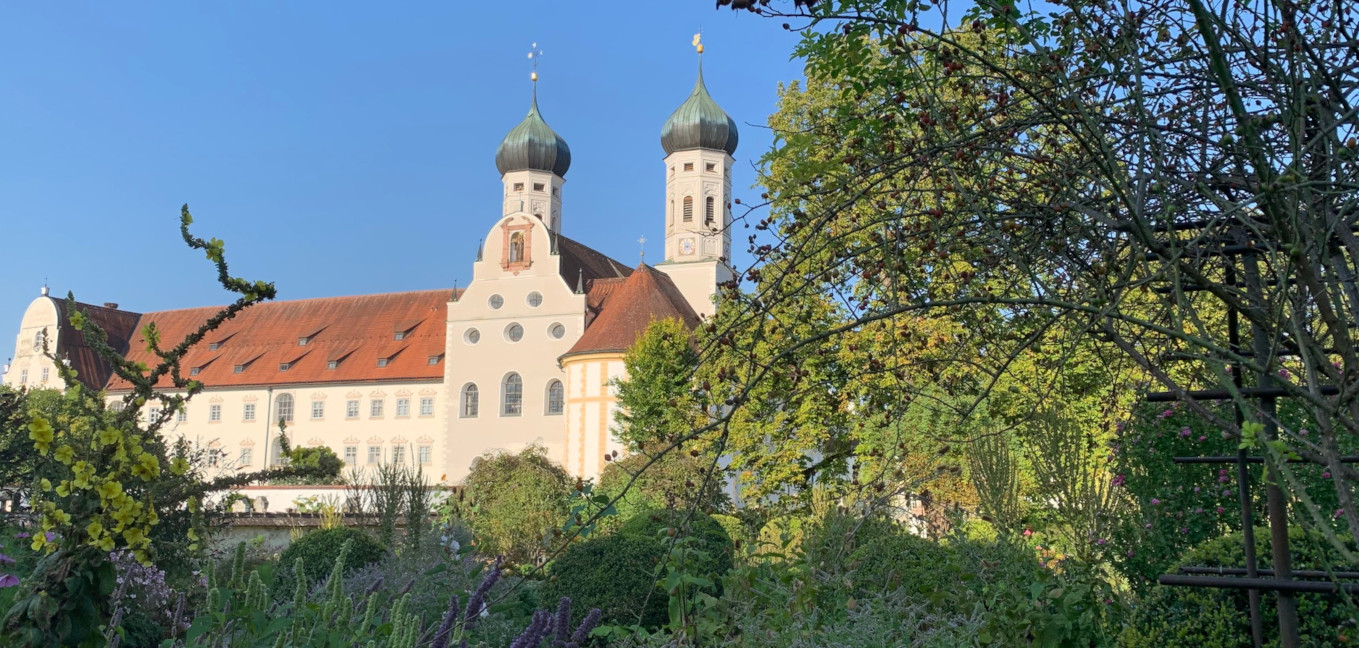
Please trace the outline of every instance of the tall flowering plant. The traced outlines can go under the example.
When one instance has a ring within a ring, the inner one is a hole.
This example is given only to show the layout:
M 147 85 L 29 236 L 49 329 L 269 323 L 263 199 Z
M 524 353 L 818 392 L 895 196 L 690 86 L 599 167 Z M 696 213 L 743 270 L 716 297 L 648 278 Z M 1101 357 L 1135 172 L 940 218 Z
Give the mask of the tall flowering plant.
M 239 297 L 173 346 L 165 347 L 154 322 L 141 330 L 148 352 L 159 361 L 153 366 L 128 359 L 109 343 L 106 333 L 68 296 L 69 325 L 80 334 L 93 351 L 113 368 L 114 374 L 131 387 L 120 408 L 107 408 L 101 395 L 82 387 L 74 368 L 55 362 L 66 389 L 60 414 L 31 411 L 27 427 L 36 465 L 28 497 L 41 532 L 32 534 L 31 548 L 46 554 L 23 583 L 0 628 L 0 643 L 9 646 L 100 646 L 111 615 L 110 597 L 116 586 L 116 572 L 108 557 L 111 551 L 124 550 L 144 565 L 177 544 L 190 553 L 199 550 L 207 530 L 202 503 L 203 495 L 258 480 L 289 476 L 298 469 L 277 469 L 205 481 L 194 468 L 193 452 L 185 440 L 168 443 L 158 432 L 204 385 L 181 375 L 181 360 L 203 337 L 246 308 L 275 296 L 273 284 L 248 281 L 229 275 L 221 240 L 204 240 L 189 234 L 192 218 L 186 204 L 181 213 L 181 235 L 190 248 L 202 250 L 216 268 L 220 284 Z M 139 418 L 142 409 L 153 402 L 161 406 L 144 424 Z M 45 339 L 43 352 L 56 361 Z M 176 521 L 167 528 L 164 524 L 167 515 Z

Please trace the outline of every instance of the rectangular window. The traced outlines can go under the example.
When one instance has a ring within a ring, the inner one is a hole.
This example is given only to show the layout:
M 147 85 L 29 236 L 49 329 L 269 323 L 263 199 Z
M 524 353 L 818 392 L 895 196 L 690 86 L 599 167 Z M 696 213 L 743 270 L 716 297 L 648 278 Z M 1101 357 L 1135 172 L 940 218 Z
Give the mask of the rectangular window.
M 370 417 L 382 417 L 384 413 L 385 400 L 375 399 L 370 402 Z
M 49 378 L 49 373 L 50 367 L 43 367 L 41 370 L 41 376 L 40 378 L 41 382 L 46 382 Z
M 356 419 L 359 415 L 359 400 L 348 400 L 346 403 L 346 419 Z
M 244 421 L 254 421 L 256 412 L 256 403 L 245 403 L 243 407 L 243 412 L 242 417 Z
M 346 465 L 353 466 L 357 464 L 357 446 L 345 446 L 343 453 L 344 461 Z
M 297 342 L 298 346 L 306 346 L 309 342 L 309 337 L 299 337 Z
M 377 367 L 384 367 L 388 366 L 389 358 L 379 358 L 377 362 Z
M 217 422 L 221 420 L 221 404 L 211 404 L 209 407 L 209 422 Z
M 524 191 L 524 183 L 513 183 L 512 188 L 513 186 L 513 191 Z
M 432 461 L 432 447 L 428 445 L 418 446 L 417 454 L 418 452 L 418 462 L 423 465 L 429 465 Z
M 290 369 L 291 363 L 280 363 L 279 367 L 279 371 L 284 372 L 288 371 Z
M 311 419 L 322 419 L 324 416 L 324 401 L 316 400 L 318 401 L 312 401 L 311 406 Z
M 327 370 L 335 370 L 338 366 L 339 362 L 335 360 L 327 361 Z
M 238 374 L 243 373 L 245 366 L 243 365 L 235 365 L 233 368 L 233 373 Z
M 705 164 L 705 170 L 709 172 L 711 172 L 715 171 L 715 163 L 709 162 Z
M 20 384 L 26 384 L 28 375 L 28 369 L 23 369 L 20 373 Z
M 400 341 L 405 339 L 406 331 L 398 331 L 394 333 L 394 340 Z
M 252 465 L 253 459 L 253 449 L 248 447 L 240 449 L 239 464 L 243 466 L 248 466 Z
M 408 398 L 399 398 L 396 402 L 396 415 L 400 417 L 409 417 L 409 407 L 410 403 Z
M 545 189 L 545 185 L 542 183 L 534 183 L 533 187 L 535 192 L 543 192 Z
M 440 356 L 430 356 L 428 359 L 428 364 L 432 366 L 439 364 Z
M 692 162 L 688 162 L 683 164 L 683 170 L 686 171 L 693 171 L 694 169 L 694 165 Z
M 160 418 L 162 410 L 161 408 L 151 408 L 149 412 L 149 421 L 156 421 Z
M 207 452 L 207 465 L 210 467 L 217 467 L 219 462 L 220 451 L 216 449 L 209 449 Z
M 369 446 L 368 449 L 367 463 L 370 465 L 375 465 L 381 462 L 382 451 L 380 446 Z
M 187 412 L 186 405 L 181 405 L 179 410 L 176 413 L 176 421 L 181 423 L 187 421 Z
M 199 375 L 201 368 L 199 367 L 192 367 L 190 371 L 190 375 L 193 376 Z
M 403 446 L 393 446 L 392 451 L 392 463 L 397 465 L 404 464 L 405 458 L 405 452 L 406 448 Z
M 219 342 L 211 342 L 208 347 L 210 351 L 214 351 L 219 349 L 222 343 Z
M 433 416 L 433 397 L 423 397 L 420 399 L 419 414 L 421 416 Z

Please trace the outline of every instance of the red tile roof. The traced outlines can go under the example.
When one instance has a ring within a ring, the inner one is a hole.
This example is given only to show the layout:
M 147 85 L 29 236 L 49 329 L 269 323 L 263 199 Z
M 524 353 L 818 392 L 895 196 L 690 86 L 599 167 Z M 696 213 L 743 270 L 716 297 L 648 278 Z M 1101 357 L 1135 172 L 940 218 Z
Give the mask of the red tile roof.
M 633 271 L 629 267 L 591 248 L 562 235 L 558 234 L 555 241 L 557 252 L 560 258 L 559 269 L 560 275 L 574 290 L 582 279 L 587 282 L 597 279 L 608 278 L 625 278 Z
M 699 318 L 669 277 L 649 266 L 641 264 L 622 282 L 594 282 L 587 296 L 587 305 L 592 305 L 591 311 L 597 310 L 598 315 L 588 322 L 585 333 L 563 357 L 587 353 L 626 351 L 654 320 L 678 318 L 691 328 L 698 326 Z
M 213 387 L 409 380 L 442 380 L 444 370 L 446 304 L 453 293 L 449 289 L 263 303 L 247 309 L 222 326 L 189 352 L 181 366 L 187 378 L 192 368 L 200 368 L 193 378 Z M 154 364 L 155 359 L 146 351 L 140 328 L 153 321 L 161 331 L 162 346 L 170 346 L 188 335 L 220 308 L 206 307 L 142 314 L 126 350 L 129 359 Z M 116 378 L 107 385 L 110 390 L 128 389 L 130 385 Z M 335 369 L 327 369 L 328 361 L 339 361 Z M 209 350 L 210 342 L 220 342 L 219 349 Z M 440 357 L 438 364 L 429 365 L 429 357 Z M 386 367 L 378 367 L 380 357 L 388 360 Z M 302 337 L 310 338 L 304 347 L 297 343 Z M 403 340 L 395 340 L 396 332 L 405 332 Z M 286 371 L 279 370 L 282 363 L 291 363 Z M 236 365 L 244 365 L 240 374 L 235 372 Z
M 78 380 L 89 388 L 98 390 L 104 387 L 112 375 L 112 366 L 97 355 L 90 346 L 83 333 L 68 325 L 69 317 L 66 300 L 53 298 L 61 325 L 59 338 L 56 342 L 56 355 L 70 361 L 70 365 L 77 373 Z M 120 351 L 124 350 L 138 325 L 140 314 L 116 309 L 77 302 L 77 309 L 84 312 L 90 320 L 106 333 L 108 345 Z

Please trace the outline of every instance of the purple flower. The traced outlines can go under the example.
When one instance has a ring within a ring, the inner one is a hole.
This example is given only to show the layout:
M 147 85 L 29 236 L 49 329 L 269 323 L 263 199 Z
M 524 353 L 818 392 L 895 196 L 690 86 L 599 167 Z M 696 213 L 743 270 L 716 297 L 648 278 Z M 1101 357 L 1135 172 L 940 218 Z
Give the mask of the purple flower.
M 1196 514 L 1202 514 L 1203 512 L 1203 508 L 1201 507 L 1197 507 L 1194 512 Z
M 1325 479 L 1329 479 L 1332 475 L 1327 471 L 1323 471 L 1321 475 L 1321 477 Z
M 1159 416 L 1159 418 L 1167 418 L 1173 416 L 1175 412 L 1171 409 L 1165 409 Z
M 1179 431 L 1179 436 L 1184 437 L 1188 437 L 1191 435 L 1191 431 L 1189 427 L 1184 427 Z
M 1135 556 L 1135 551 L 1131 549 L 1127 551 L 1127 557 L 1131 558 Z
M 1207 439 L 1206 435 L 1200 435 L 1197 439 L 1198 442 L 1202 442 L 1206 440 Z
M 0 588 L 6 588 L 18 586 L 21 583 L 18 577 L 12 574 L 0 575 Z
M 1220 506 L 1216 508 L 1216 513 L 1220 514 L 1224 513 L 1225 509 L 1224 508 Z
M 1161 502 L 1160 500 L 1156 498 L 1152 498 L 1150 502 L 1152 506 L 1158 506 Z
M 15 563 L 14 559 L 4 554 L 0 554 L 0 565 L 4 565 L 7 564 L 11 565 Z
M 1095 541 L 1096 546 L 1101 546 L 1107 543 L 1106 539 L 1101 538 Z
M 1286 369 L 1278 369 L 1278 375 L 1282 378 L 1287 379 L 1291 377 L 1290 372 Z
M 1111 483 L 1115 487 L 1124 485 L 1125 481 L 1125 476 L 1120 474 L 1115 476 Z
M 26 532 L 19 532 L 15 534 L 15 538 L 20 539 L 26 539 L 30 537 L 30 534 Z
M 1302 436 L 1307 436 L 1309 435 L 1309 431 L 1304 428 L 1299 430 L 1299 435 Z

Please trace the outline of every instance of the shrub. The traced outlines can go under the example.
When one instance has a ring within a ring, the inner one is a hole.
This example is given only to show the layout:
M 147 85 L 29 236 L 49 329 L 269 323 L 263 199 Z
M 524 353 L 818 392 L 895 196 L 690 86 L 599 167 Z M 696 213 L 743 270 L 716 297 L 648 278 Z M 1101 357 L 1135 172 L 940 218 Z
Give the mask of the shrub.
M 720 524 L 709 515 L 695 512 L 691 517 L 689 510 L 677 510 L 655 509 L 640 513 L 624 522 L 616 533 L 621 536 L 636 538 L 651 542 L 659 547 L 659 556 L 664 557 L 669 541 L 663 533 L 666 528 L 677 528 L 680 535 L 698 538 L 700 542 L 695 548 L 705 553 L 708 558 L 690 572 L 708 577 L 719 578 L 727 573 L 732 567 L 732 540 Z
M 611 520 L 626 521 L 644 510 L 665 508 L 684 509 L 696 508 L 703 513 L 714 513 L 730 507 L 730 499 L 723 490 L 723 480 L 716 477 L 705 480 L 703 472 L 714 463 L 706 456 L 694 457 L 677 449 L 671 450 L 649 466 L 653 454 L 662 451 L 663 447 L 655 447 L 609 463 L 601 474 L 596 492 L 613 499 L 631 482 L 631 486 L 624 498 L 615 505 L 618 515 Z M 601 525 L 605 530 L 618 526 L 607 519 Z
M 572 544 L 551 564 L 552 575 L 542 590 L 542 600 L 549 601 L 569 597 L 573 605 L 573 623 L 580 620 L 587 609 L 598 608 L 602 611 L 604 623 L 622 625 L 638 624 L 647 627 L 658 627 L 667 620 L 667 595 L 658 588 L 656 572 L 665 550 L 655 539 L 616 534 L 598 537 Z
M 291 594 L 293 585 L 300 575 L 294 573 L 296 562 L 301 559 L 306 582 L 315 582 L 327 576 L 346 541 L 351 543 L 343 567 L 345 573 L 382 559 L 386 551 L 377 541 L 360 530 L 349 527 L 335 527 L 311 532 L 294 541 L 280 554 L 277 591 Z
M 467 502 L 467 522 L 472 528 L 481 552 L 488 556 L 502 556 L 512 564 L 531 564 L 544 554 L 544 537 L 549 530 L 558 529 L 565 523 L 573 481 L 561 467 L 547 457 L 546 450 L 540 446 L 531 446 L 516 454 L 498 451 L 488 453 L 475 458 L 464 484 Z
M 1149 590 L 1133 614 L 1123 641 L 1127 646 L 1147 646 L 1188 645 L 1222 647 L 1251 646 L 1248 594 L 1243 590 L 1159 586 Z M 1354 630 L 1354 609 L 1338 596 L 1323 594 L 1296 594 L 1302 645 L 1352 645 L 1359 642 L 1359 633 Z M 1296 527 L 1290 529 L 1290 546 L 1294 569 L 1350 569 L 1320 533 L 1309 533 Z M 1245 563 L 1243 534 L 1234 532 L 1207 542 L 1185 553 L 1177 566 L 1243 567 Z M 1278 645 L 1277 611 L 1274 596 L 1267 593 L 1261 596 L 1261 614 L 1267 645 Z M 1255 535 L 1257 564 L 1263 570 L 1271 567 L 1271 542 L 1268 528 L 1256 528 Z

